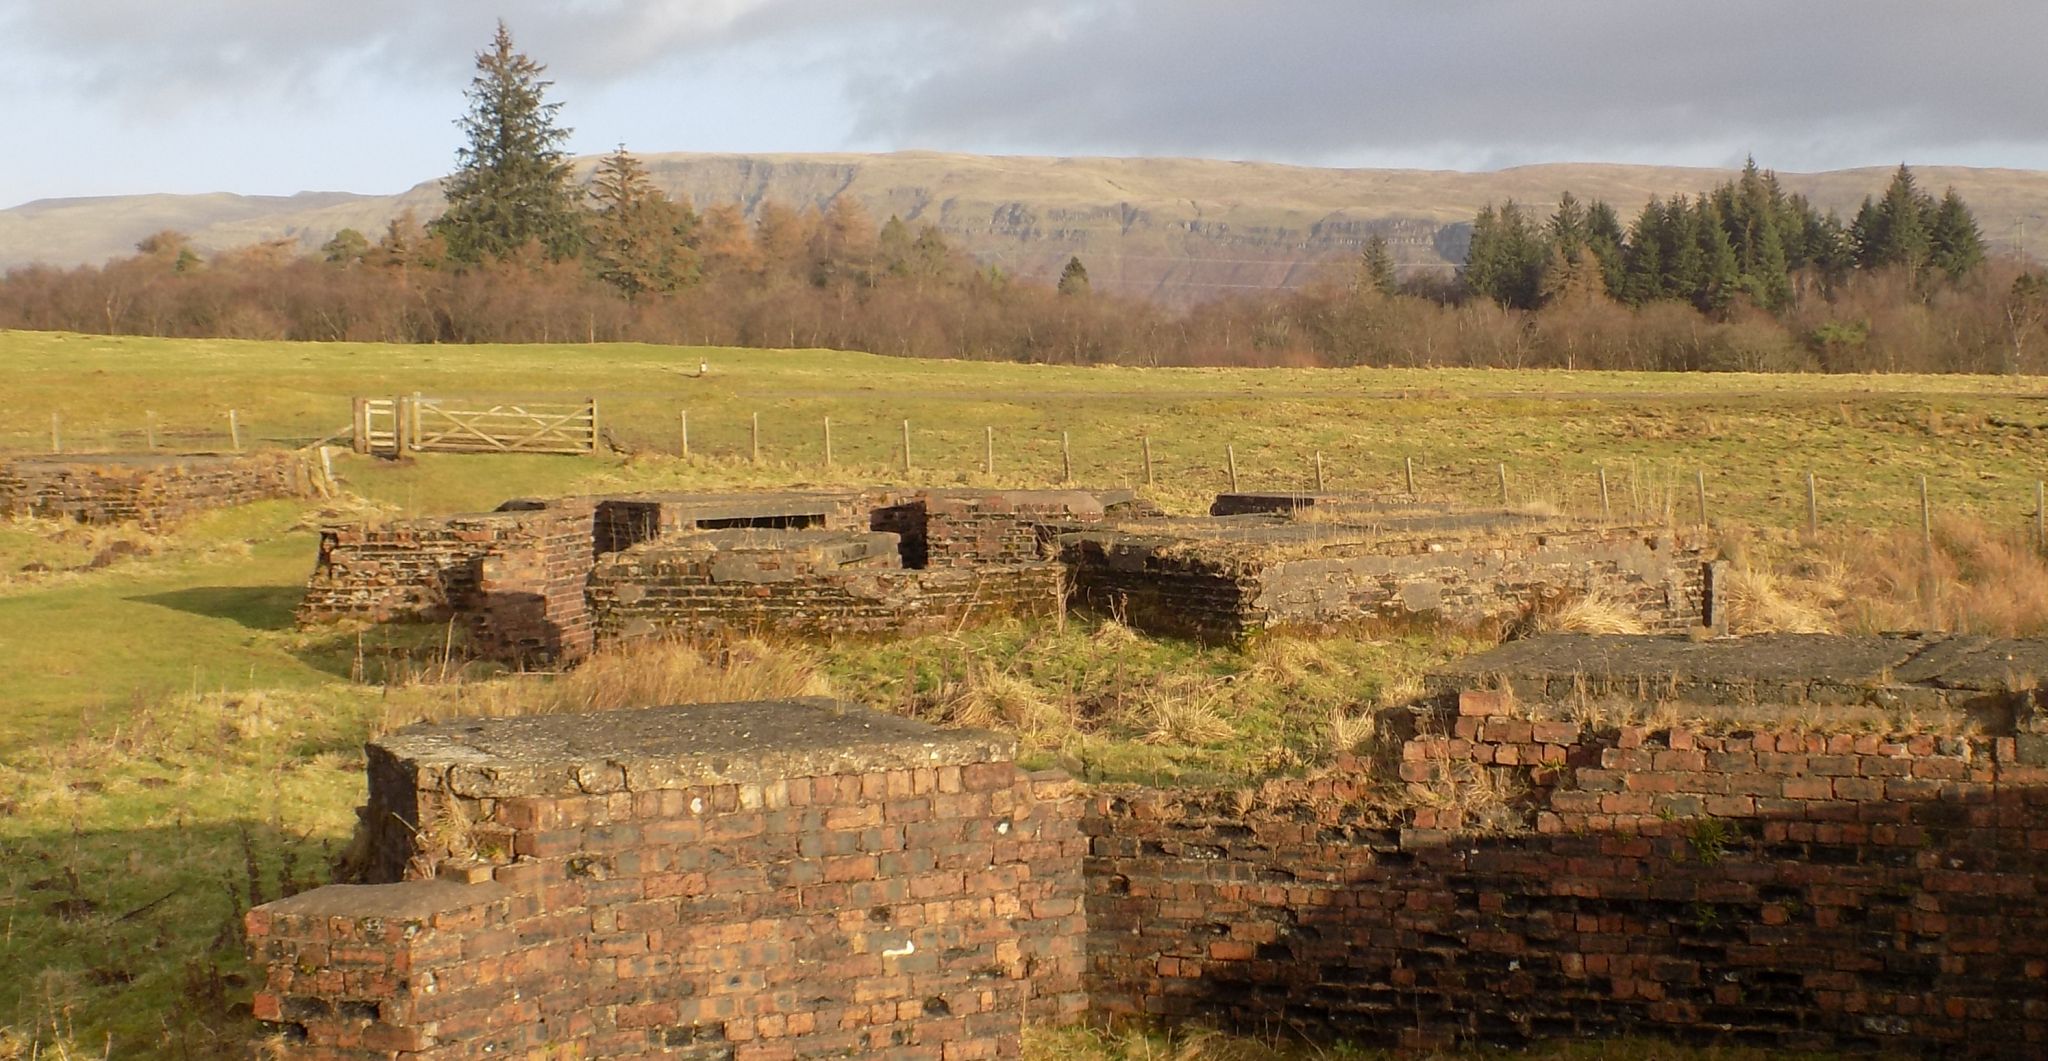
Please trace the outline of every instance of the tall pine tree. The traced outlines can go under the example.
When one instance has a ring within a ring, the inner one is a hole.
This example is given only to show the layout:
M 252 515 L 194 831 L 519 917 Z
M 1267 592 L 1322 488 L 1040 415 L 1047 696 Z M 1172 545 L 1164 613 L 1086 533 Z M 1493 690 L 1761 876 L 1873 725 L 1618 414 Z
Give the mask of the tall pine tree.
M 1662 202 L 1654 196 L 1638 215 L 1630 230 L 1626 244 L 1622 282 L 1614 289 L 1621 300 L 1636 307 L 1664 296 L 1664 250 L 1668 215 Z
M 594 209 L 587 227 L 590 264 L 596 276 L 631 301 L 647 293 L 671 291 L 695 278 L 698 262 L 693 248 L 697 219 L 689 206 L 672 200 L 652 183 L 644 166 L 622 146 L 599 163 L 591 182 L 590 195 Z
M 1604 287 L 1611 296 L 1619 297 L 1625 286 L 1625 267 L 1623 251 L 1624 234 L 1617 213 L 1607 202 L 1597 199 L 1587 211 L 1587 249 L 1597 258 Z
M 1931 198 L 1919 190 L 1910 169 L 1903 163 L 1895 173 L 1882 198 L 1873 204 L 1868 201 L 1858 215 L 1854 229 L 1858 266 L 1867 269 L 1899 267 L 1917 276 L 1928 266 L 1931 254 L 1930 226 L 1936 207 Z
M 571 131 L 555 124 L 561 104 L 544 99 L 551 82 L 541 79 L 546 68 L 515 49 L 509 30 L 501 19 L 490 47 L 476 55 L 476 74 L 465 93 L 469 110 L 457 123 L 467 141 L 457 152 L 457 171 L 442 183 L 449 208 L 433 223 L 433 231 L 445 241 L 449 258 L 465 265 L 507 258 L 531 242 L 552 261 L 575 257 L 582 248 L 579 207 L 563 145 Z
M 1512 308 L 1533 309 L 1540 301 L 1542 275 L 1549 249 L 1521 208 L 1510 199 L 1497 210 L 1489 203 L 1475 218 L 1467 257 L 1461 275 L 1469 290 Z
M 1090 281 L 1086 268 L 1077 256 L 1070 256 L 1070 260 L 1063 269 L 1059 278 L 1056 289 L 1060 295 L 1073 296 L 1086 296 L 1090 291 Z
M 1932 266 L 1943 272 L 1952 281 L 1960 281 L 1984 261 L 1984 249 L 1981 234 L 1973 215 L 1954 189 L 1949 188 L 1934 213 L 1930 234 Z
M 1355 289 L 1361 292 L 1369 291 L 1384 295 L 1396 294 L 1397 286 L 1394 260 L 1387 242 L 1382 235 L 1375 233 L 1369 240 L 1361 256 L 1358 275 L 1354 285 Z

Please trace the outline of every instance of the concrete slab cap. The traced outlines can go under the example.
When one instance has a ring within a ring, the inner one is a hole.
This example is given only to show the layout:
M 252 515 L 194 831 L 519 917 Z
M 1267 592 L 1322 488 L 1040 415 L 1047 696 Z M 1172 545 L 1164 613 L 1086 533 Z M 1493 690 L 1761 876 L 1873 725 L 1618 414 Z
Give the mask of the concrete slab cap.
M 635 710 L 493 719 L 411 727 L 375 741 L 377 747 L 423 771 L 443 772 L 452 791 L 473 798 L 658 790 L 926 767 L 1013 761 L 1015 738 L 983 730 L 939 728 L 854 705 L 816 698 L 775 701 L 658 707 Z
M 682 522 L 749 519 L 764 519 L 829 515 L 837 505 L 859 498 L 859 492 L 785 492 L 713 493 L 654 493 L 608 496 L 599 499 L 599 503 L 656 504 L 669 511 L 674 519 Z
M 10 462 L 15 468 L 23 470 L 59 471 L 68 469 L 117 468 L 137 469 L 226 467 L 251 458 L 252 454 L 220 453 L 208 452 L 183 454 L 120 453 L 39 456 L 16 458 Z
M 1055 511 L 1082 516 L 1102 516 L 1110 508 L 1133 503 L 1137 496 L 1132 490 L 1053 489 L 979 490 L 946 488 L 923 491 L 918 495 L 935 511 L 964 512 L 991 504 L 1040 512 Z
M 1995 641 L 1983 638 L 1845 636 L 1818 634 L 1768 634 L 1697 641 L 1678 636 L 1623 636 L 1559 634 L 1518 641 L 1446 665 L 1436 675 L 1448 685 L 1494 677 L 1514 679 L 1610 679 L 1697 684 L 1826 682 L 1834 685 L 1872 688 L 1913 685 L 1988 691 L 2005 690 L 2016 677 L 2048 675 L 2048 641 Z

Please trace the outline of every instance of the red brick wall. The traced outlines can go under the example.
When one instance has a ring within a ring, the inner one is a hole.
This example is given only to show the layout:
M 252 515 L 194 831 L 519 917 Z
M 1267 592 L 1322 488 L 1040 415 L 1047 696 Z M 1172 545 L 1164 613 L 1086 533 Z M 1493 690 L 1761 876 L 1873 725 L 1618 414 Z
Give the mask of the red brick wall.
M 1981 1056 L 2042 1057 L 2048 1046 L 2048 770 L 2015 762 L 2013 739 L 1760 733 L 1729 737 L 1627 728 L 1599 737 L 1572 722 L 1507 718 L 1500 699 L 1469 693 L 1450 733 L 1407 742 L 1399 770 L 1413 788 L 1411 809 L 1390 814 L 1360 776 L 1271 787 L 1259 798 L 1151 791 L 1097 797 L 1087 820 L 1091 988 L 1099 1009 L 1417 1046 L 1639 1033 L 1790 1048 L 1877 1049 Z M 1459 807 L 1448 774 L 1469 783 L 1478 771 L 1522 781 L 1525 794 L 1505 807 Z
M 934 568 L 978 565 L 1035 563 L 1048 558 L 1040 527 L 1047 523 L 1099 522 L 1102 517 L 1099 511 L 1077 513 L 1073 503 L 1059 496 L 1043 496 L 1032 493 L 953 494 L 937 492 L 925 496 L 927 565 Z
M 593 564 L 591 509 L 587 506 L 563 506 L 526 516 L 497 536 L 479 559 L 478 590 L 470 614 L 472 650 L 481 656 L 525 666 L 551 666 L 587 658 L 593 646 L 593 629 L 585 592 Z
M 1707 624 L 1707 568 L 1698 549 L 1682 547 L 1663 537 L 1625 528 L 1503 533 L 1490 538 L 1400 539 L 1328 546 L 1307 557 L 1277 559 L 1254 552 L 1239 554 L 1226 544 L 1180 543 L 1164 536 L 1127 538 L 1109 534 L 1073 534 L 1060 539 L 1060 557 L 1072 570 L 1077 603 L 1094 611 L 1125 616 L 1142 630 L 1214 641 L 1235 641 L 1265 628 L 1324 629 L 1355 623 L 1394 625 L 1422 622 L 1477 629 L 1498 629 L 1540 608 L 1595 589 L 1626 606 L 1650 632 L 1679 633 Z M 1350 532 L 1333 526 L 1333 537 Z
M 580 1057 L 775 1058 L 852 1055 L 927 1058 L 1016 1057 L 1025 1020 L 1071 1021 L 1083 1014 L 1079 804 L 1063 779 L 1028 775 L 1006 761 L 737 784 L 472 800 L 435 787 L 413 797 L 414 813 L 432 822 L 448 802 L 460 803 L 483 861 L 460 871 L 482 879 L 475 885 L 439 880 L 323 888 L 259 908 L 247 917 L 252 949 L 263 976 L 255 1008 L 304 1058 L 472 1058 L 521 1056 L 553 1046 Z M 403 764 L 389 763 L 384 785 L 403 774 Z M 387 798 L 373 818 L 408 800 Z
M 667 554 L 656 546 L 611 555 L 599 564 L 589 590 L 599 642 L 655 635 L 706 636 L 767 631 L 788 636 L 832 637 L 945 631 L 1006 616 L 1048 617 L 1057 613 L 1064 603 L 1063 570 L 1056 564 L 1044 564 L 906 571 L 868 567 L 829 574 L 803 574 L 777 581 L 721 581 L 687 556 Z
M 24 457 L 0 462 L 0 513 L 74 519 L 86 523 L 134 522 L 155 530 L 199 511 L 279 498 L 314 496 L 316 473 L 309 460 L 298 453 L 263 451 L 246 454 L 193 455 L 179 457 L 132 454 L 101 457 Z

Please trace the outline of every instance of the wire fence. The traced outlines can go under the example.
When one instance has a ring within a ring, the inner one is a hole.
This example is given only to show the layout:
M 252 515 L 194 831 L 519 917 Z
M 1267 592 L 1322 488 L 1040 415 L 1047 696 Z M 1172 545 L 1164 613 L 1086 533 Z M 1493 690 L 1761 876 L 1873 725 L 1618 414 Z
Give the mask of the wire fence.
M 612 450 L 678 459 L 701 479 L 726 477 L 734 484 L 881 481 L 992 487 L 1123 486 L 1193 506 L 1210 494 L 1235 491 L 1349 494 L 1545 512 L 1625 523 L 1709 527 L 1732 522 L 1818 533 L 1850 529 L 1916 529 L 1928 537 L 1942 516 L 1970 517 L 2048 549 L 2048 465 L 1993 470 L 1954 456 L 1847 470 L 1836 463 L 1730 459 L 1725 450 L 1688 460 L 1686 453 L 1650 455 L 1582 449 L 1566 454 L 1488 453 L 1484 444 L 1390 446 L 1365 444 L 1335 426 L 1200 421 L 1157 433 L 1093 415 L 1083 421 L 1026 428 L 953 416 L 930 422 L 889 416 L 883 406 L 809 418 L 779 411 L 739 413 L 724 406 L 713 410 L 671 409 L 666 429 L 646 415 L 606 421 L 605 440 Z M 307 412 L 278 425 L 263 423 L 234 408 L 183 408 L 121 421 L 62 411 L 48 412 L 44 445 L 21 447 L 25 418 L 14 418 L 15 450 L 51 454 L 232 452 L 260 448 L 346 447 L 353 425 Z

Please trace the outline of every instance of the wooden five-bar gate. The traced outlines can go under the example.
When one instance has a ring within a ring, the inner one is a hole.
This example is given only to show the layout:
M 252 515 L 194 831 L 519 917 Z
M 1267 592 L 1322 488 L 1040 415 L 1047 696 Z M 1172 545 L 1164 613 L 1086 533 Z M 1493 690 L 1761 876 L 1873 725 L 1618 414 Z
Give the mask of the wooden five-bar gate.
M 414 395 L 391 398 L 358 398 L 354 400 L 353 449 L 359 453 L 392 456 L 418 452 L 595 454 L 600 444 L 597 400 L 591 398 L 580 403 L 492 402 L 430 398 Z

